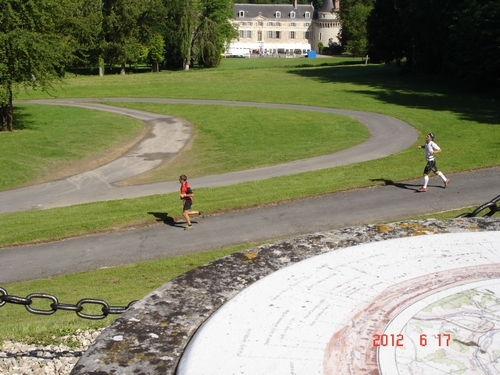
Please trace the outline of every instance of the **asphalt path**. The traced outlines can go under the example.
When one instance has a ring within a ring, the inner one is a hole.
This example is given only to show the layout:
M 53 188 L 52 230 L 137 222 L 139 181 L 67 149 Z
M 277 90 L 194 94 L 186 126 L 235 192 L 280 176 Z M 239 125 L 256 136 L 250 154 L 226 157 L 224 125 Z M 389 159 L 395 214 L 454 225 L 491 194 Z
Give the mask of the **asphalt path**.
M 198 105 L 213 105 L 259 107 L 339 114 L 352 117 L 364 124 L 370 131 L 369 139 L 351 148 L 332 154 L 271 166 L 236 172 L 190 179 L 191 185 L 198 188 L 225 186 L 251 181 L 340 166 L 384 157 L 408 148 L 417 141 L 418 134 L 414 128 L 399 120 L 386 115 L 347 110 L 307 106 L 208 100 L 189 100 L 138 98 L 131 99 L 121 98 L 104 98 L 100 99 L 63 99 L 27 101 L 19 101 L 15 103 L 47 104 L 80 107 L 117 113 L 144 121 L 150 127 L 150 131 L 135 147 L 118 159 L 97 169 L 59 180 L 0 193 L 0 213 L 51 208 L 91 202 L 137 197 L 175 192 L 180 188 L 177 180 L 151 184 L 119 187 L 113 183 L 152 169 L 172 157 L 185 146 L 191 135 L 193 125 L 184 120 L 174 117 L 93 103 L 93 101 L 179 103 Z
M 390 180 L 390 170 L 379 179 L 386 185 L 364 189 L 359 189 L 257 208 L 194 219 L 194 230 L 184 231 L 184 224 L 171 222 L 169 215 L 179 214 L 162 211 L 161 207 L 152 207 L 149 213 L 157 218 L 158 225 L 123 232 L 81 237 L 47 244 L 0 249 L 0 283 L 37 279 L 65 274 L 214 249 L 244 243 L 254 243 L 339 228 L 444 211 L 487 202 L 499 194 L 500 167 L 496 167 L 448 175 L 452 182 L 445 190 L 439 178 L 432 178 L 427 193 L 415 193 L 422 181 L 394 182 Z M 344 114 L 358 119 L 370 129 L 371 138 L 359 145 L 332 155 L 289 163 L 282 165 L 189 180 L 194 188 L 226 185 L 348 164 L 382 157 L 412 146 L 418 138 L 414 129 L 399 120 L 377 114 L 312 107 L 291 106 L 251 103 L 150 99 L 127 99 L 133 101 L 178 102 L 197 104 L 244 105 L 301 110 L 313 110 Z M 0 207 L 10 204 L 7 213 L 37 207 L 44 208 L 81 203 L 64 189 L 64 184 L 59 188 L 56 182 L 0 193 Z M 116 199 L 177 191 L 179 186 L 177 181 L 123 188 L 114 186 L 111 180 L 102 181 L 108 177 L 94 171 L 84 184 L 70 184 L 71 188 L 82 195 L 90 188 L 89 200 L 94 193 L 94 200 Z M 180 124 L 181 141 L 172 148 L 181 147 L 185 135 L 189 133 L 190 125 L 179 119 L 151 114 L 144 120 L 154 128 L 154 124 Z M 47 104 L 74 105 L 107 110 L 98 104 L 73 99 L 62 101 L 44 101 L 38 103 Z M 143 149 L 135 155 L 149 155 L 154 148 L 138 144 Z M 131 111 L 125 116 L 147 116 L 144 112 Z M 161 132 L 145 138 L 159 140 Z M 115 164 L 118 171 L 127 169 L 121 164 Z M 97 173 L 96 187 L 90 182 Z M 45 194 L 50 204 L 40 200 Z M 124 99 L 101 99 L 106 100 L 128 100 Z

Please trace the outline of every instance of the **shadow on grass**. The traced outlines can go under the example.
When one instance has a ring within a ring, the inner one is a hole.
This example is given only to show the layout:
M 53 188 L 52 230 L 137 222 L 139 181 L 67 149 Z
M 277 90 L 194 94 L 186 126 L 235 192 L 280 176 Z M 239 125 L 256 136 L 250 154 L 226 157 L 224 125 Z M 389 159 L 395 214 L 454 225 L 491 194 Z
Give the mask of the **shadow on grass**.
M 372 97 L 382 102 L 410 108 L 426 109 L 436 111 L 450 111 L 456 113 L 464 120 L 474 121 L 485 124 L 500 125 L 500 107 L 498 103 L 500 98 L 498 93 L 479 92 L 471 93 L 466 89 L 436 76 L 425 75 L 420 73 L 400 74 L 398 68 L 388 65 L 370 65 L 366 66 L 323 67 L 306 69 L 290 69 L 290 73 L 294 74 L 323 83 L 349 83 L 362 86 L 370 86 L 373 90 L 354 90 L 350 92 Z
M 26 108 L 22 107 L 14 106 L 14 114 L 12 124 L 12 130 L 23 130 L 30 129 L 35 130 L 35 122 L 29 118 L 33 117 Z
M 96 66 L 91 68 L 72 68 L 66 69 L 66 75 L 75 76 L 99 76 L 99 70 Z M 125 70 L 126 74 L 130 74 L 151 73 L 151 66 L 140 65 L 142 66 L 127 66 Z M 107 75 L 119 75 L 122 67 L 116 66 L 112 68 L 106 66 L 102 74 Z

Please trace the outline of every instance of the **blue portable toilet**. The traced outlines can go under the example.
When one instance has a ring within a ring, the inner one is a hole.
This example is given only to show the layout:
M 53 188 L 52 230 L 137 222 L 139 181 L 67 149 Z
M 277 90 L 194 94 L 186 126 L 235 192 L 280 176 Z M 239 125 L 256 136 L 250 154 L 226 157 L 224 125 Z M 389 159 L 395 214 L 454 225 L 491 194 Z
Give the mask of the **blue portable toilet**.
M 309 51 L 307 55 L 308 58 L 316 58 L 316 52 L 314 51 Z

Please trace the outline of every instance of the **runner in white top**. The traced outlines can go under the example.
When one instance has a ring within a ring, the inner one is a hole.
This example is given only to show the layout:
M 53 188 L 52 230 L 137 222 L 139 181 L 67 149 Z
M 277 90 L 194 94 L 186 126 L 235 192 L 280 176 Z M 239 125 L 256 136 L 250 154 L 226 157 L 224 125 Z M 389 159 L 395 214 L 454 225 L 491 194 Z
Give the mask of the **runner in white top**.
M 418 146 L 418 150 L 424 148 L 426 152 L 426 157 L 427 163 L 424 169 L 423 175 L 424 177 L 424 186 L 417 191 L 422 192 L 426 192 L 429 179 L 429 175 L 430 171 L 432 171 L 439 176 L 442 180 L 444 184 L 444 188 L 446 188 L 450 181 L 450 180 L 445 177 L 443 173 L 438 170 L 434 158 L 434 154 L 442 151 L 440 147 L 434 142 L 434 133 L 430 133 L 426 135 L 426 143 L 422 146 Z

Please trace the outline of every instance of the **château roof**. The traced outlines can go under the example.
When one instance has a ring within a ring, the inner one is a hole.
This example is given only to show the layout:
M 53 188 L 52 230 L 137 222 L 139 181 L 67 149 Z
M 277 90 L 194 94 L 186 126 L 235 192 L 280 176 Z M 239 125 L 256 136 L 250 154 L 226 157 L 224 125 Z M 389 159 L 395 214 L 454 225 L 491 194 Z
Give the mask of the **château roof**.
M 323 3 L 319 11 L 320 12 L 331 12 L 335 7 L 333 1 L 334 0 L 323 0 Z
M 234 17 L 237 21 L 239 19 L 250 20 L 260 16 L 269 19 L 277 20 L 282 19 L 291 20 L 289 19 L 302 20 L 307 19 L 305 16 L 306 12 L 309 12 L 310 16 L 308 19 L 313 19 L 315 12 L 313 5 L 305 5 L 299 4 L 295 7 L 291 4 L 234 4 Z M 295 12 L 295 17 L 291 17 L 291 12 Z M 240 11 L 244 11 L 243 16 L 240 15 Z M 277 12 L 279 12 L 280 17 L 276 17 Z

